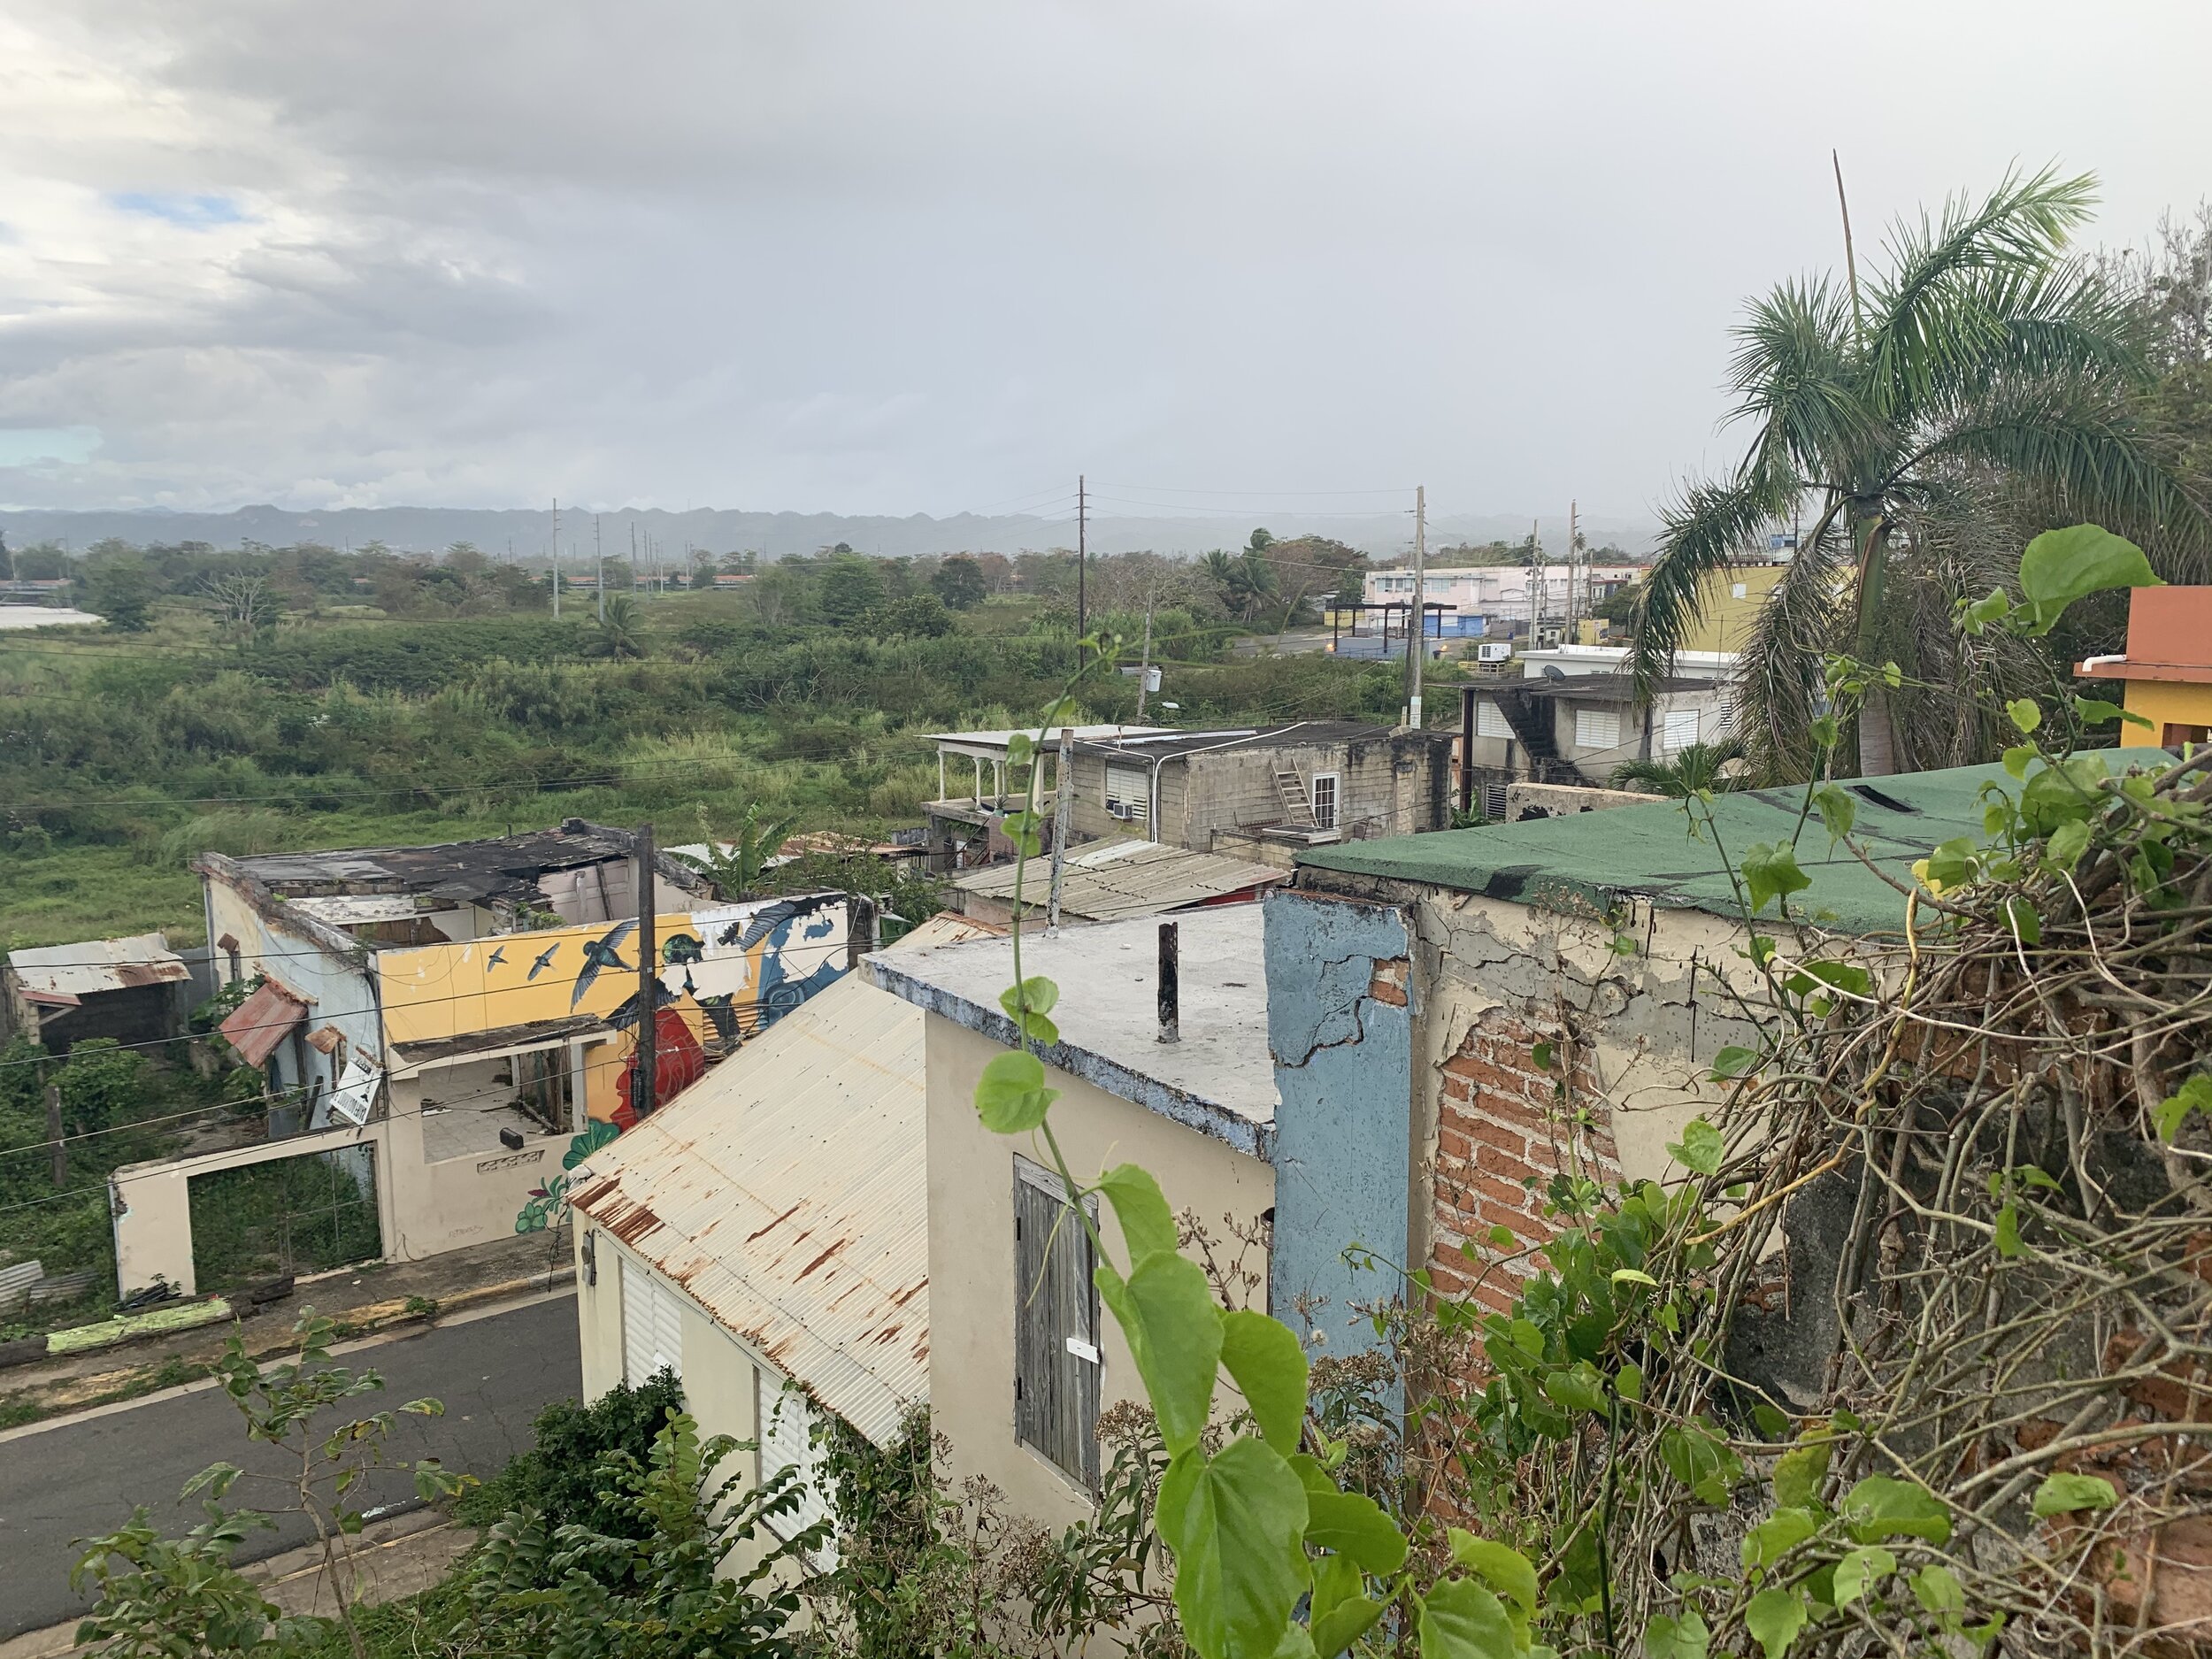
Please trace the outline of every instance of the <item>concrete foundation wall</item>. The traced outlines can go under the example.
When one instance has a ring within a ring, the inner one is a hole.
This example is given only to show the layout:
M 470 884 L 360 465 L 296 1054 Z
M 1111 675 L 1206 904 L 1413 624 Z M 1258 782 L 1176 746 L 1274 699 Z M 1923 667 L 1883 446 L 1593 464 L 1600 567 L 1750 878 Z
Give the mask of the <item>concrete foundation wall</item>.
M 1014 1439 L 1014 1333 L 1017 1297 L 1013 1199 L 1017 1156 L 1049 1165 L 1049 1156 L 1035 1137 L 999 1137 L 982 1127 L 972 1102 L 978 1076 L 1003 1047 L 941 1016 L 930 1015 L 926 1034 L 928 1235 L 931 1319 L 930 1380 L 933 1427 L 951 1440 L 951 1480 L 980 1475 L 1004 1491 L 1013 1511 L 1055 1529 L 1094 1513 L 1091 1494 Z M 1051 1114 L 1055 1133 L 1074 1173 L 1087 1179 L 1126 1161 L 1152 1171 L 1173 1210 L 1194 1210 L 1223 1254 L 1238 1253 L 1223 1217 L 1250 1227 L 1276 1202 L 1273 1172 L 1265 1163 L 1049 1067 L 1047 1082 L 1061 1092 Z M 1102 1410 L 1144 1394 L 1128 1349 L 1111 1317 L 1102 1312 Z M 1101 1230 L 1116 1260 L 1126 1265 L 1125 1248 L 1109 1206 L 1101 1217 Z M 1268 1263 L 1254 1251 L 1246 1263 L 1260 1273 L 1263 1295 Z

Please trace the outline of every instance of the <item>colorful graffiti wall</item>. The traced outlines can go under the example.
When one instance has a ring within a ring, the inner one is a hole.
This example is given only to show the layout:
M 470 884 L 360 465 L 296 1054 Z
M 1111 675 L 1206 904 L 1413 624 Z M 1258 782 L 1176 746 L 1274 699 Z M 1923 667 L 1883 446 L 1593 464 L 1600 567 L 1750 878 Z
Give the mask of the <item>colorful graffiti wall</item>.
M 583 1018 L 595 1022 L 596 1037 L 586 1102 L 588 1116 L 627 1126 L 631 1071 L 628 1062 L 640 1019 L 637 923 L 626 919 L 378 953 L 377 967 L 387 1044 L 401 1046 L 492 1032 L 518 1032 Z M 656 917 L 657 1101 L 665 1102 L 702 1071 L 843 973 L 847 960 L 847 912 L 842 895 L 819 895 L 712 907 Z

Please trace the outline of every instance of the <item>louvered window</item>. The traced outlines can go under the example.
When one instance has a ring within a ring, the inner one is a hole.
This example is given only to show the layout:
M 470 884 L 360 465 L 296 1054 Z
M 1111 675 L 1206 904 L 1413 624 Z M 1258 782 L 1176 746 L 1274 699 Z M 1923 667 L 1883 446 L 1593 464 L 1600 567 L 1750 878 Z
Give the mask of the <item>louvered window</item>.
M 816 1411 L 805 1394 L 772 1371 L 757 1371 L 761 1472 L 764 1482 L 786 1468 L 795 1471 L 803 1491 L 797 1509 L 767 1517 L 767 1525 L 787 1540 L 817 1523 L 831 1518 L 823 1448 L 812 1443 Z M 825 1571 L 834 1564 L 834 1548 L 826 1544 L 810 1553 L 816 1565 Z
M 1574 741 L 1580 749 L 1609 749 L 1620 746 L 1618 714 L 1609 710 L 1577 709 L 1574 715 Z
M 1087 1233 L 1069 1210 L 1056 1177 L 1025 1160 L 1018 1159 L 1015 1187 L 1016 1343 L 1016 1438 L 1087 1487 L 1095 1489 L 1099 1479 L 1099 1451 L 1096 1436 L 1102 1374 L 1098 1302 L 1093 1281 L 1094 1261 Z
M 626 1256 L 621 1258 L 620 1282 L 626 1382 L 635 1388 L 663 1369 L 682 1377 L 681 1300 L 648 1270 Z
M 1148 779 L 1144 768 L 1110 764 L 1105 769 L 1106 803 L 1110 815 L 1130 822 L 1144 823 L 1148 821 Z
M 1477 704 L 1477 735 L 1483 738 L 1511 740 L 1515 734 L 1513 727 L 1500 705 L 1490 700 L 1481 700 Z
M 1662 743 L 1664 749 L 1671 751 L 1678 751 L 1694 745 L 1698 741 L 1699 718 L 1697 710 L 1692 708 L 1668 710 L 1663 716 Z

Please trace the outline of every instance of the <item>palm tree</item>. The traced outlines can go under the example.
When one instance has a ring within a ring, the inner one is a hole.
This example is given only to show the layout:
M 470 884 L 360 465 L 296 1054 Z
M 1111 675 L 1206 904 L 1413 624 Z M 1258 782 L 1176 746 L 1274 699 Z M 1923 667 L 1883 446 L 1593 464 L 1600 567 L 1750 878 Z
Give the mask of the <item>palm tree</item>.
M 672 855 L 708 877 L 726 900 L 734 901 L 751 896 L 771 861 L 780 853 L 795 828 L 795 820 L 788 816 L 764 816 L 761 803 L 749 803 L 727 838 L 718 838 L 711 829 L 703 805 L 697 810 L 706 849 L 704 857 L 681 853 Z
M 1612 772 L 1609 780 L 1612 787 L 1682 799 L 1704 792 L 1723 792 L 1742 787 L 1749 781 L 1740 764 L 1745 753 L 1741 741 L 1730 736 L 1714 743 L 1693 743 L 1678 751 L 1671 759 L 1645 758 L 1627 762 Z
M 2206 520 L 2147 448 L 2125 401 L 2146 373 L 2126 298 L 2065 250 L 2093 202 L 2091 178 L 2058 179 L 2050 173 L 2008 177 L 1983 203 L 1948 202 L 1939 222 L 1899 223 L 1889 240 L 1887 270 L 1839 288 L 1826 276 L 1785 283 L 1751 307 L 1729 370 L 1738 418 L 1755 423 L 1751 444 L 1732 476 L 1694 484 L 1667 510 L 1661 547 L 1638 608 L 1632 670 L 1647 698 L 1736 559 L 1801 511 L 1812 519 L 1786 575 L 1771 592 L 1737 668 L 1737 716 L 1753 771 L 1764 777 L 1803 777 L 1818 764 L 1809 729 L 1824 708 L 1824 653 L 1901 664 L 1907 685 L 1871 694 L 1856 718 L 1857 766 L 1866 775 L 1983 756 L 1987 687 L 2011 684 L 2039 665 L 1999 642 L 1962 642 L 1950 621 L 1954 599 L 1983 594 L 2016 569 L 2021 531 L 2095 518 L 2189 559 L 2201 557 Z
M 1275 572 L 1260 546 L 1255 545 L 1233 555 L 1217 549 L 1206 554 L 1201 563 L 1207 575 L 1220 589 L 1224 603 L 1247 623 L 1254 619 L 1275 594 L 1278 585 Z
M 617 659 L 642 657 L 641 620 L 637 603 L 629 595 L 618 594 L 604 597 L 604 611 L 592 625 L 596 637 L 597 649 L 603 656 Z

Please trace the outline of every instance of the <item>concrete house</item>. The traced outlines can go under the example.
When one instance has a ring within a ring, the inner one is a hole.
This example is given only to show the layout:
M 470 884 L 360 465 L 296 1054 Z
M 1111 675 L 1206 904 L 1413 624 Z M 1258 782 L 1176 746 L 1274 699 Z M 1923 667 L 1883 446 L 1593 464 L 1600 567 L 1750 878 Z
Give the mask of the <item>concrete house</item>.
M 818 1459 L 810 1441 L 817 1414 L 829 1411 L 881 1447 L 895 1442 L 910 1410 L 927 1404 L 930 1310 L 926 1227 L 924 1014 L 857 977 L 849 977 L 809 1002 L 636 1130 L 591 1155 L 572 1177 L 583 1386 L 588 1400 L 665 1369 L 676 1373 L 702 1431 L 758 1442 L 741 1455 L 748 1485 L 786 1466 L 811 1479 Z M 987 933 L 957 917 L 937 916 L 893 949 L 895 955 Z M 824 1515 L 818 1492 L 795 1515 L 772 1522 L 787 1536 Z
M 989 864 L 1011 856 L 1012 843 L 995 828 L 1008 812 L 1020 809 L 1027 781 L 1026 768 L 1010 764 L 1009 757 L 1016 738 L 1035 739 L 1036 732 L 1003 729 L 935 733 L 939 777 L 938 798 L 925 804 L 925 857 L 928 869 L 939 874 Z M 1167 728 L 1115 725 L 1086 725 L 1068 728 L 1077 741 L 1109 741 L 1129 736 L 1167 734 Z M 1057 745 L 1049 741 L 1042 757 L 1036 800 L 1041 811 L 1052 809 L 1058 780 Z
M 2212 741 L 2212 587 L 2163 587 L 2131 589 L 2125 652 L 2117 657 L 2093 657 L 2075 671 L 2083 677 L 2120 683 L 2125 709 L 2150 723 L 2146 726 L 2123 723 L 2118 740 L 2123 746 L 2155 746 L 2176 749 L 2187 742 L 2200 747 Z
M 1351 1217 L 1365 1237 L 1388 1237 L 1402 1223 L 1409 1262 L 1427 1263 L 1440 1288 L 1503 1307 L 1512 1285 L 1478 1278 L 1459 1247 L 1501 1225 L 1532 1244 L 1550 1236 L 1540 1195 L 1555 1173 L 1654 1179 L 1668 1173 L 1667 1143 L 1720 1093 L 1703 1079 L 1722 1047 L 1755 1040 L 1734 998 L 1759 1006 L 1763 986 L 1741 951 L 1747 933 L 1712 841 L 1691 839 L 1681 807 L 1671 802 L 1393 841 L 1313 849 L 1301 856 L 1299 887 L 1268 900 L 1271 1002 L 1295 992 L 1286 957 L 1294 936 L 1329 930 L 1405 942 L 1414 1039 L 1403 1064 L 1370 1041 L 1328 1055 L 1337 1109 L 1362 1121 L 1404 1123 L 1406 1163 L 1371 1134 L 1348 1137 L 1334 1151 L 1340 1180 L 1359 1169 L 1371 1210 Z M 1877 864 L 1909 884 L 1910 864 L 1946 839 L 1982 834 L 1982 786 L 2011 782 L 2001 766 L 1978 766 L 1845 784 L 1859 798 L 1855 834 Z M 1813 884 L 1793 901 L 1798 912 L 1876 964 L 1900 950 L 1904 896 L 1816 827 L 1799 845 L 1799 860 Z M 1793 790 L 1720 795 L 1715 805 L 1728 848 L 1788 837 L 1798 814 Z M 1282 1048 L 1279 1011 L 1271 1008 L 1279 1078 L 1294 1056 Z M 1537 1064 L 1537 1044 L 1553 1045 L 1553 1065 Z
M 1546 674 L 1539 668 L 1528 678 L 1487 681 L 1462 687 L 1459 792 L 1463 809 L 1503 820 L 1507 788 L 1523 783 L 1602 788 L 1618 766 L 1638 759 L 1666 759 L 1694 745 L 1716 743 L 1727 733 L 1725 690 L 1718 680 L 1688 675 L 1670 676 L 1657 682 L 1649 701 L 1640 705 L 1632 679 L 1618 673 Z
M 19 1035 L 40 1043 L 51 1054 L 65 1055 L 73 1043 L 107 1037 L 126 1044 L 153 1044 L 181 1032 L 192 992 L 190 970 L 158 932 L 142 935 L 12 951 L 0 969 L 0 1037 Z
M 578 1137 L 617 1134 L 634 1124 L 633 1057 L 641 1018 L 634 865 L 629 833 L 571 821 L 556 831 L 449 846 L 201 860 L 210 935 L 228 978 L 255 987 L 220 1028 L 243 1058 L 264 1070 L 270 1107 L 222 1146 L 118 1171 L 111 1180 L 120 1287 L 127 1293 L 162 1278 L 188 1292 L 198 1286 L 190 1217 L 196 1186 L 253 1165 L 312 1157 L 331 1206 L 366 1211 L 375 1225 L 349 1235 L 375 1254 L 408 1260 L 546 1225 L 565 1155 Z M 722 905 L 695 872 L 663 856 L 655 865 L 656 1102 L 669 1102 L 711 1065 L 848 969 L 843 902 L 833 895 Z
M 1075 742 L 1064 786 L 1073 793 L 1069 819 L 1071 840 L 1087 840 L 1118 833 L 1137 834 L 1169 845 L 1287 868 L 1296 849 L 1331 842 L 1423 833 L 1449 824 L 1449 734 L 1354 722 L 1307 721 L 1273 727 L 1136 734 Z

